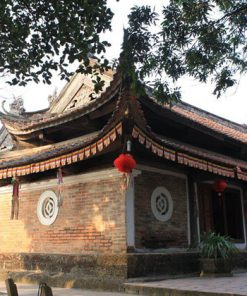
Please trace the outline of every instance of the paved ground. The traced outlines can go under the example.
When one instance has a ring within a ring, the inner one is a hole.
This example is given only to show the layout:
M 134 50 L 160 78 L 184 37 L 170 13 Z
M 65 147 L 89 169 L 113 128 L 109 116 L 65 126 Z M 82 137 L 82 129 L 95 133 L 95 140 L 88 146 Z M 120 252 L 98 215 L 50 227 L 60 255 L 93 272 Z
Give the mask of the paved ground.
M 208 296 L 212 295 L 217 296 L 247 296 L 247 272 L 245 273 L 236 273 L 233 277 L 215 278 L 202 278 L 198 277 L 179 279 L 172 279 L 159 281 L 127 283 L 127 292 L 142 295 L 161 295 L 178 296 L 182 295 L 191 296 L 202 296 L 206 295 Z M 92 291 L 88 290 L 57 288 L 52 288 L 54 296 L 126 296 L 126 293 Z M 36 296 L 38 291 L 38 286 L 36 285 L 21 284 L 17 283 L 19 296 Z M 0 282 L 0 295 L 6 295 L 5 282 Z
M 181 279 L 172 279 L 159 281 L 149 282 L 137 282 L 128 284 L 129 288 L 129 292 L 133 291 L 134 292 L 147 295 L 161 295 L 161 288 L 163 291 L 162 295 L 216 295 L 242 295 L 247 295 L 247 273 L 238 273 L 231 277 L 215 278 L 197 277 Z M 175 290 L 170 294 L 167 293 L 172 290 Z M 182 293 L 182 291 L 186 292 L 188 293 Z

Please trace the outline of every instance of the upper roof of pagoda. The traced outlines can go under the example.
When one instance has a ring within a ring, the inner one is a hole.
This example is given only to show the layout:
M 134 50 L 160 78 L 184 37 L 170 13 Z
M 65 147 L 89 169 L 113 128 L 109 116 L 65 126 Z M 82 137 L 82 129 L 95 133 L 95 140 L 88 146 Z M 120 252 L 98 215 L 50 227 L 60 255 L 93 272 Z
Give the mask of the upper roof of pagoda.
M 100 75 L 105 82 L 102 92 L 98 94 L 94 94 L 94 86 L 92 80 L 88 76 L 78 73 L 73 76 L 69 83 L 67 83 L 58 96 L 49 96 L 50 106 L 48 109 L 34 112 L 26 112 L 24 111 L 12 113 L 11 112 L 5 113 L 0 113 L 0 118 L 9 133 L 15 136 L 23 136 L 32 134 L 38 131 L 53 127 L 58 127 L 64 123 L 68 123 L 98 108 L 111 98 L 111 94 L 115 92 L 120 82 L 119 76 L 114 78 L 114 71 L 108 69 L 108 71 Z

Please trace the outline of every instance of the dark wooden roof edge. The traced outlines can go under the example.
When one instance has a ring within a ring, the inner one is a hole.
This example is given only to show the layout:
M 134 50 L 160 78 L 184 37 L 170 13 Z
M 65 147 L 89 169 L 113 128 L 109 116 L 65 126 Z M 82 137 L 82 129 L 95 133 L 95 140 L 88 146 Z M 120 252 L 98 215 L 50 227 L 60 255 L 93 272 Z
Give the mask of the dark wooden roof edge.
M 95 155 L 102 150 L 107 147 L 113 142 L 120 136 L 122 135 L 122 124 L 120 121 L 114 128 L 107 132 L 100 133 L 96 136 L 80 141 L 72 142 L 70 146 L 66 145 L 63 146 L 61 142 L 59 146 L 44 152 L 40 152 L 36 154 L 30 155 L 26 157 L 18 158 L 3 162 L 0 165 L 0 179 L 2 178 L 25 175 L 38 172 L 56 168 L 80 161 Z
M 0 112 L 0 119 L 1 121 L 10 122 L 26 122 L 26 123 L 30 122 L 30 117 L 31 117 L 38 114 L 38 115 L 42 115 L 46 114 L 46 113 L 49 109 L 50 108 L 46 108 L 44 109 L 43 109 L 35 111 L 22 112 L 21 114 L 17 115 L 10 113 L 5 113 L 1 111 Z M 37 120 L 41 118 L 39 117 L 40 118 L 36 118 L 36 121 Z M 34 120 L 35 120 L 35 118 L 33 118 Z
M 94 140 L 96 140 L 97 136 L 94 137 L 85 139 L 86 140 L 76 142 L 69 145 L 64 146 L 60 145 L 63 143 L 59 143 L 58 147 L 55 147 L 52 149 L 47 150 L 38 152 L 39 153 L 33 153 L 32 155 L 24 156 L 20 155 L 20 157 L 18 158 L 13 159 L 1 162 L 0 165 L 0 169 L 4 168 L 8 168 L 18 166 L 26 165 L 32 163 L 41 161 L 62 155 L 64 153 L 68 153 L 72 152 L 77 149 L 79 149 L 89 144 Z
M 177 152 L 181 152 L 184 153 L 186 152 L 191 154 L 191 156 L 196 156 L 203 157 L 205 160 L 216 161 L 220 164 L 228 165 L 234 167 L 240 166 L 245 169 L 247 170 L 247 161 L 230 157 L 219 153 L 202 148 L 199 148 L 190 144 L 185 143 L 165 136 L 156 134 L 152 132 L 153 133 L 147 133 L 138 127 L 137 127 L 141 132 L 142 133 L 147 135 L 151 140 L 156 142 L 161 145 L 165 145 L 168 149 L 176 149 Z
M 4 177 L 18 175 L 20 176 L 47 170 L 70 164 L 93 156 L 115 141 L 118 136 L 122 136 L 122 123 L 120 122 L 112 129 L 107 133 L 103 132 L 93 137 L 80 141 L 76 140 L 71 142 L 70 146 L 60 143 L 58 147 L 26 157 L 12 160 L 0 163 L 0 178 Z M 229 157 L 194 147 L 181 142 L 172 140 L 155 134 L 147 134 L 134 125 L 132 134 L 133 138 L 139 140 L 139 142 L 154 153 L 169 160 L 204 170 L 209 170 L 211 168 L 213 173 L 233 178 L 237 172 L 241 180 L 247 180 L 247 163 L 237 159 L 233 159 Z
M 148 150 L 160 157 L 177 163 L 183 165 L 197 169 L 210 172 L 214 174 L 223 176 L 229 178 L 237 178 L 240 180 L 247 181 L 247 162 L 241 160 L 235 159 L 216 153 L 202 149 L 197 148 L 186 144 L 153 134 L 149 134 L 142 131 L 137 125 L 133 129 L 132 135 L 133 139 L 137 141 Z
M 182 153 L 186 152 L 191 154 L 192 156 L 196 156 L 203 157 L 203 159 L 211 161 L 215 161 L 219 163 L 220 164 L 222 164 L 234 167 L 241 167 L 247 170 L 247 161 L 230 157 L 222 154 L 205 149 L 201 148 L 185 143 L 159 135 L 155 137 L 162 143 L 166 144 L 168 147 L 172 148 L 176 148 L 178 152 L 182 152 Z

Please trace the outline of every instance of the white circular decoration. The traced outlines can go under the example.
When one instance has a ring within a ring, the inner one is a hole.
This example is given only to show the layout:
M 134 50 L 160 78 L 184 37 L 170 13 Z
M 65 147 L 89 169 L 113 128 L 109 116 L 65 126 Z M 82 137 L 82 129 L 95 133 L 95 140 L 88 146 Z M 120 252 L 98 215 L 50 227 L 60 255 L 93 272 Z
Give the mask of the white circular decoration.
M 56 220 L 58 213 L 59 208 L 58 205 L 58 199 L 56 195 L 53 191 L 49 190 L 43 192 L 40 197 L 38 201 L 37 208 L 37 215 L 39 220 L 41 224 L 46 225 L 51 225 Z
M 152 211 L 154 215 L 158 220 L 163 222 L 168 220 L 171 218 L 173 211 L 173 201 L 170 192 L 164 187 L 157 187 L 153 192 L 151 198 L 151 205 Z

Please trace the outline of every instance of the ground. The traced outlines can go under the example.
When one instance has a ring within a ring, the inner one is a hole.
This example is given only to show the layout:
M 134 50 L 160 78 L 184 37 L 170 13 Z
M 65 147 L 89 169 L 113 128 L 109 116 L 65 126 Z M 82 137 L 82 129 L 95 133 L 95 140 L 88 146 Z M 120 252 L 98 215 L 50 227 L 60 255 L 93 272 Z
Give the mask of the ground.
M 165 295 L 174 296 L 242 296 L 247 295 L 247 272 L 236 272 L 232 277 L 210 278 L 202 277 L 204 278 L 194 277 L 156 281 L 128 283 L 126 286 L 126 292 L 135 295 L 160 295 L 167 296 Z M 56 288 L 52 288 L 54 296 L 122 296 L 126 295 L 125 293 L 109 292 L 104 292 L 88 290 Z M 37 295 L 38 287 L 37 285 L 21 284 L 17 283 L 19 295 L 24 296 L 32 296 Z M 6 290 L 4 282 L 0 282 L 0 295 L 6 295 Z

